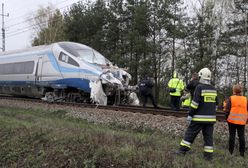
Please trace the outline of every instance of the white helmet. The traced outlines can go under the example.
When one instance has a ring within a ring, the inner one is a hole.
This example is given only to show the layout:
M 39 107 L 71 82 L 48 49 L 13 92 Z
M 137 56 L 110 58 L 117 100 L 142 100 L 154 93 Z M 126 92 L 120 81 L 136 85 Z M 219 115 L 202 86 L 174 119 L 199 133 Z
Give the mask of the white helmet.
M 211 80 L 211 72 L 208 68 L 205 68 L 201 69 L 198 73 L 199 77 L 206 80 Z

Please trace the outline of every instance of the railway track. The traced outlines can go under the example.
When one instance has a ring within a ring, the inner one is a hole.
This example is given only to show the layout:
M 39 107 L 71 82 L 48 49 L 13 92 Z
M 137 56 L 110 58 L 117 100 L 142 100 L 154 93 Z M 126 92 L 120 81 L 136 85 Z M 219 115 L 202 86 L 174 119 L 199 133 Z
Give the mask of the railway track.
M 45 104 L 51 104 L 63 106 L 71 106 L 83 108 L 91 108 L 104 109 L 118 111 L 126 112 L 139 113 L 147 114 L 160 115 L 168 116 L 183 117 L 187 117 L 187 111 L 186 109 L 182 109 L 179 111 L 174 111 L 167 107 L 161 107 L 163 108 L 156 109 L 152 107 L 148 107 L 144 108 L 141 106 L 135 106 L 125 105 L 115 106 L 111 105 L 106 106 L 90 104 L 82 103 L 73 103 L 61 102 L 51 103 L 43 101 L 39 99 L 28 98 L 16 97 L 0 95 L 0 100 L 3 99 L 13 100 L 29 102 L 33 102 Z M 218 111 L 216 115 L 218 121 L 225 121 L 225 117 L 224 112 L 222 112 Z

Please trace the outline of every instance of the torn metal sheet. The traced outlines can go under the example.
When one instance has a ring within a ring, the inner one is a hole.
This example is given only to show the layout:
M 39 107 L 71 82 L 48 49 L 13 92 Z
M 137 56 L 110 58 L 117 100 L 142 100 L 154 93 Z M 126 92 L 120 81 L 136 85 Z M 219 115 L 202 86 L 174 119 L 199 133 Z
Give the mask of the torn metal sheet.
M 99 80 L 98 80 L 94 82 L 90 82 L 90 84 L 91 92 L 90 97 L 94 103 L 101 105 L 107 105 L 107 97 L 103 90 L 101 81 Z

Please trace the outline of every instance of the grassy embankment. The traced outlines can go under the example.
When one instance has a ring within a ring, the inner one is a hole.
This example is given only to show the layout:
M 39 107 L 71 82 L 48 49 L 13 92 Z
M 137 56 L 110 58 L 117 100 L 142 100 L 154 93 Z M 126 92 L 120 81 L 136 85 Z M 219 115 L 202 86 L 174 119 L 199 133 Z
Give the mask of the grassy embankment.
M 193 146 L 192 153 L 184 157 L 175 156 L 172 152 L 177 149 L 180 138 L 149 130 L 131 130 L 127 128 L 120 128 L 114 123 L 111 125 L 97 125 L 80 120 L 67 117 L 65 111 L 60 111 L 48 112 L 40 110 L 29 110 L 6 108 L 0 108 L 0 167 L 84 167 L 88 168 L 101 167 L 145 167 L 149 168 L 172 167 L 226 167 L 247 167 L 248 163 L 247 159 L 240 158 L 237 153 L 233 156 L 230 156 L 225 149 L 226 143 L 216 138 L 215 141 L 217 149 L 214 160 L 210 163 L 204 160 L 202 156 L 202 141 L 198 138 Z

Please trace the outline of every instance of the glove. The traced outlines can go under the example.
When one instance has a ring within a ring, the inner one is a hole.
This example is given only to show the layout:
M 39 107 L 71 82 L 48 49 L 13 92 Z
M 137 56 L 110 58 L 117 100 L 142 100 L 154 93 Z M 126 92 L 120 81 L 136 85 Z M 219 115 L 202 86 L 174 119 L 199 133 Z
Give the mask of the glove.
M 192 117 L 190 116 L 188 116 L 186 120 L 187 120 L 187 121 L 189 125 L 192 120 Z

